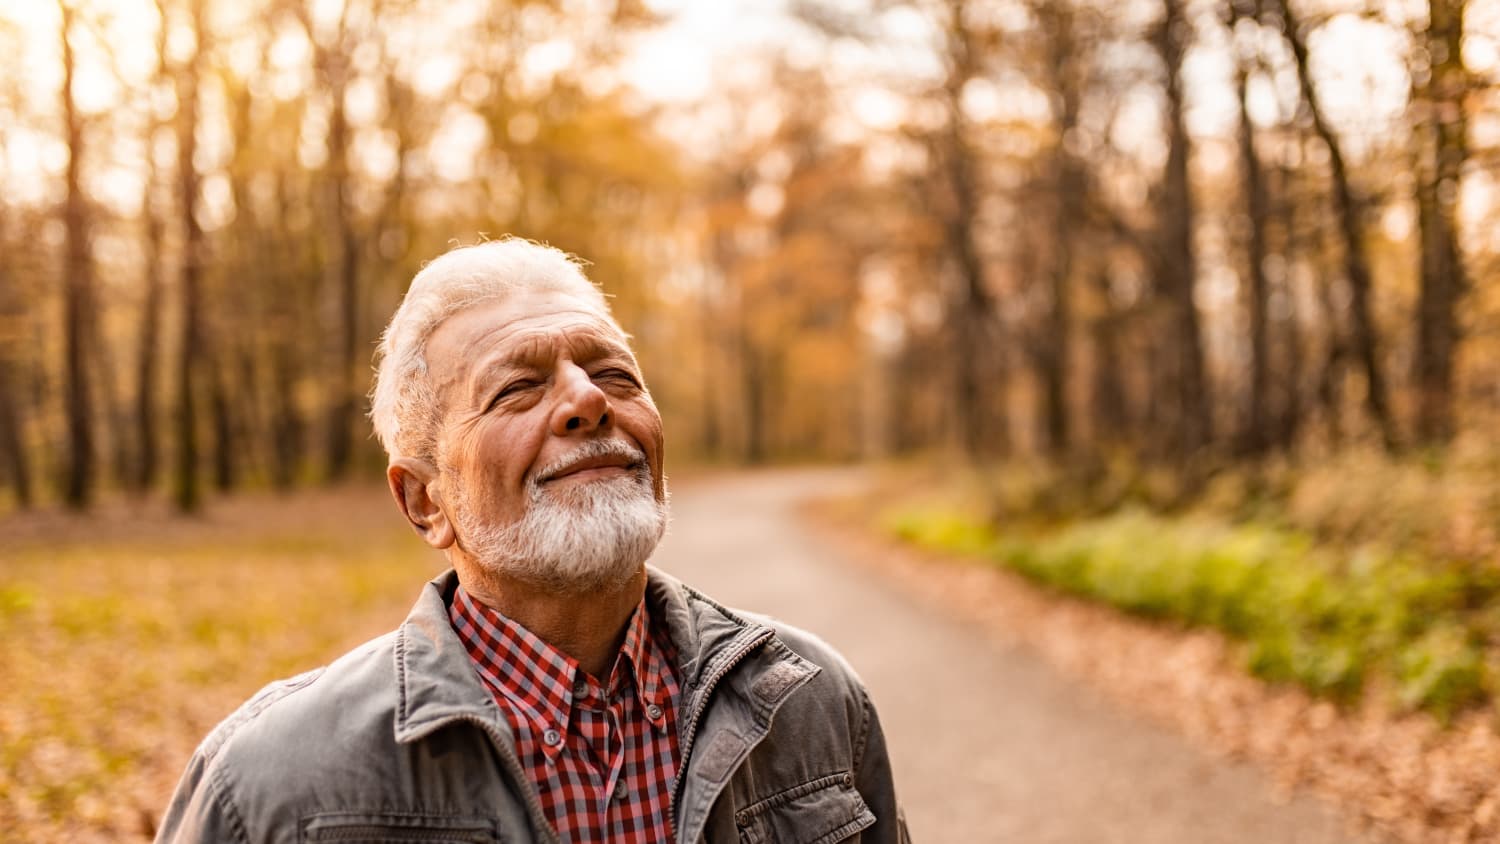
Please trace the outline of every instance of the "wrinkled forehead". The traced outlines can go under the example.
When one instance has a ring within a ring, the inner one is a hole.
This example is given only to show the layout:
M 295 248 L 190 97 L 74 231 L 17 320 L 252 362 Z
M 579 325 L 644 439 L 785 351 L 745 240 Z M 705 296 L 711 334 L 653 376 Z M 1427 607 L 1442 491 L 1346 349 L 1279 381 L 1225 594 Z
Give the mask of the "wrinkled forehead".
M 501 298 L 475 302 L 446 317 L 430 334 L 425 349 L 430 380 L 436 385 L 459 378 L 479 365 L 492 366 L 498 363 L 541 366 L 561 351 L 572 356 L 597 357 L 607 355 L 623 356 L 634 362 L 627 336 L 610 315 L 591 300 L 569 292 L 526 290 Z
M 591 314 L 559 314 L 533 320 L 518 321 L 495 333 L 501 341 L 484 350 L 480 356 L 470 359 L 469 363 L 503 364 L 520 367 L 546 368 L 562 354 L 577 363 L 605 358 L 621 359 L 634 362 L 634 356 L 622 331 L 616 326 Z

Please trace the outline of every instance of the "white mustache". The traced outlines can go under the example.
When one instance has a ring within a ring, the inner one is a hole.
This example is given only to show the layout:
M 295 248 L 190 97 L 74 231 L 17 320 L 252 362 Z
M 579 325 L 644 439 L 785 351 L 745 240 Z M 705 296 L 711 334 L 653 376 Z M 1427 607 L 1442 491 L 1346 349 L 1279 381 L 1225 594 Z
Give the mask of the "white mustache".
M 534 473 L 532 483 L 537 484 L 543 483 L 569 470 L 582 461 L 602 457 L 619 457 L 627 459 L 633 466 L 646 464 L 646 456 L 643 451 L 620 439 L 588 440 L 574 451 L 553 461 Z

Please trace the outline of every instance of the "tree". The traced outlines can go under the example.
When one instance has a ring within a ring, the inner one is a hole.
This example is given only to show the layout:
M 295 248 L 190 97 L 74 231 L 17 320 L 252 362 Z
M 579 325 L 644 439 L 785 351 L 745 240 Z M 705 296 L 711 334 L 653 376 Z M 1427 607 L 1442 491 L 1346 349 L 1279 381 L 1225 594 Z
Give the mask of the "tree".
M 1162 0 L 1163 16 L 1150 37 L 1165 69 L 1167 161 L 1159 188 L 1159 215 L 1153 272 L 1158 301 L 1166 316 L 1161 362 L 1158 366 L 1154 400 L 1165 418 L 1158 449 L 1163 453 L 1190 457 L 1210 442 L 1212 432 L 1199 317 L 1194 296 L 1197 270 L 1193 244 L 1195 213 L 1188 168 L 1191 143 L 1184 120 L 1185 100 L 1181 65 L 1191 38 L 1191 24 L 1185 15 L 1181 0 Z
M 972 457 L 1007 451 L 1011 441 L 1003 416 L 995 417 L 988 397 L 1007 393 L 1000 330 L 976 229 L 981 190 L 980 173 L 961 101 L 966 85 L 978 75 L 981 44 L 969 18 L 972 4 L 967 0 L 945 0 L 942 54 L 946 72 L 938 94 L 946 119 L 932 143 L 943 200 L 940 213 L 954 283 L 948 292 L 946 321 L 953 338 L 955 423 L 963 452 Z
M 354 2 L 342 3 L 330 33 L 319 32 L 310 1 L 296 6 L 298 17 L 314 50 L 314 70 L 329 109 L 323 181 L 327 264 L 327 289 L 331 297 L 329 312 L 333 317 L 328 380 L 325 386 L 326 398 L 327 474 L 330 481 L 345 477 L 352 460 L 353 432 L 359 398 L 354 384 L 359 361 L 359 322 L 360 252 L 352 202 L 353 182 L 348 161 L 352 136 L 346 106 L 346 92 L 354 78 L 353 51 L 365 37 L 350 24 Z M 372 18 L 377 10 L 368 10 Z
M 186 7 L 193 39 L 192 53 L 186 62 L 176 70 L 178 108 L 176 128 L 178 159 L 177 181 L 182 242 L 182 252 L 179 282 L 182 315 L 177 365 L 175 432 L 177 447 L 174 481 L 174 499 L 178 508 L 186 513 L 196 511 L 201 505 L 197 427 L 197 398 L 203 354 L 201 287 L 206 256 L 204 234 L 196 215 L 200 188 L 200 179 L 194 162 L 199 105 L 199 87 L 204 49 L 204 0 L 187 0 Z
M 144 490 L 154 485 L 159 468 L 157 417 L 157 400 L 162 306 L 164 297 L 166 220 L 159 197 L 161 189 L 161 174 L 154 151 L 157 136 L 164 124 L 152 106 L 145 124 L 146 177 L 143 185 L 141 206 L 146 238 L 144 294 L 136 350 L 136 388 L 134 414 L 136 445 L 136 462 L 130 484 L 138 490 Z M 164 0 L 157 0 L 156 7 L 159 21 L 156 44 L 157 62 L 150 84 L 154 90 L 170 83 L 167 61 L 168 12 Z
M 1427 26 L 1423 34 L 1426 80 L 1415 86 L 1416 190 L 1421 249 L 1420 278 L 1413 385 L 1417 407 L 1416 435 L 1423 443 L 1446 443 L 1454 434 L 1454 360 L 1461 334 L 1456 311 L 1467 286 L 1462 257 L 1458 244 L 1456 211 L 1462 168 L 1468 156 L 1467 127 L 1464 98 L 1470 86 L 1462 55 L 1466 3 L 1462 0 L 1430 0 Z
M 1042 424 L 1044 447 L 1054 458 L 1065 455 L 1073 435 L 1067 399 L 1067 380 L 1072 369 L 1070 354 L 1072 342 L 1073 313 L 1071 289 L 1075 254 L 1082 239 L 1078 230 L 1087 203 L 1088 175 L 1084 163 L 1069 150 L 1069 141 L 1077 131 L 1083 93 L 1084 48 L 1077 37 L 1078 11 L 1068 2 L 1040 2 L 1032 8 L 1038 18 L 1044 43 L 1043 73 L 1052 97 L 1053 143 L 1047 155 L 1047 182 L 1044 189 L 1052 194 L 1044 330 L 1034 348 L 1043 387 Z
M 17 504 L 25 509 L 33 503 L 31 468 L 25 442 L 26 406 L 19 374 L 24 364 L 20 339 L 24 322 L 24 313 L 14 278 L 7 265 L 0 263 L 0 459 L 5 467 Z M 5 205 L 0 202 L 0 243 L 8 248 L 11 242 Z
M 85 508 L 91 501 L 95 479 L 92 392 L 88 368 L 94 340 L 94 287 L 90 235 L 90 214 L 81 179 L 85 148 L 83 119 L 74 96 L 74 82 L 77 65 L 74 44 L 74 29 L 78 13 L 70 0 L 58 0 L 61 13 L 60 37 L 64 73 L 61 94 L 65 136 L 69 157 L 66 171 L 64 293 L 65 375 L 68 440 L 68 463 L 64 487 L 64 501 L 72 508 Z
M 1391 451 L 1397 444 L 1396 428 L 1392 416 L 1371 301 L 1373 285 L 1367 257 L 1361 205 L 1353 189 L 1341 142 L 1325 115 L 1309 69 L 1309 53 L 1301 23 L 1291 9 L 1289 0 L 1270 0 L 1271 6 L 1279 15 L 1282 33 L 1292 52 L 1303 104 L 1310 118 L 1314 132 L 1327 150 L 1335 211 L 1342 243 L 1346 281 L 1349 287 L 1351 316 L 1350 335 L 1351 352 L 1357 359 L 1366 380 L 1366 405 L 1386 448 Z
M 330 119 L 327 188 L 330 210 L 333 278 L 336 346 L 333 361 L 328 422 L 328 475 L 335 480 L 347 474 L 352 454 L 352 439 L 358 399 L 355 383 L 355 370 L 359 366 L 358 337 L 359 248 L 355 232 L 351 199 L 352 188 L 348 165 L 349 127 L 343 102 L 348 70 L 346 57 L 332 58 L 324 52 L 323 74 L 329 81 L 329 94 L 334 103 Z
M 1270 360 L 1269 313 L 1270 284 L 1267 277 L 1269 202 L 1262 165 L 1256 148 L 1255 133 L 1249 110 L 1249 83 L 1255 57 L 1254 51 L 1241 48 L 1236 53 L 1235 80 L 1238 109 L 1238 145 L 1245 216 L 1249 231 L 1245 248 L 1244 267 L 1248 282 L 1248 317 L 1251 352 L 1248 426 L 1239 433 L 1242 447 L 1252 455 L 1265 451 L 1272 442 L 1273 415 L 1271 405 L 1272 368 Z M 1232 35 L 1242 21 L 1251 24 L 1257 20 L 1255 0 L 1228 0 L 1225 18 Z

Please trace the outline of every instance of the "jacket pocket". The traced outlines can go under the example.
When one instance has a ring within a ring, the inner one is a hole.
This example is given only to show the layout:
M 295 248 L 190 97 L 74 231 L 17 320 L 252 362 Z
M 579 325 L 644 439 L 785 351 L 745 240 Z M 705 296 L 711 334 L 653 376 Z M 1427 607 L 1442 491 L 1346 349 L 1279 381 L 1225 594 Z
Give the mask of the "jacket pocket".
M 857 841 L 859 832 L 873 824 L 876 819 L 854 786 L 852 774 L 843 773 L 820 778 L 773 795 L 736 813 L 736 822 L 743 844 L 830 844 L 843 841 Z
M 497 822 L 491 818 L 411 813 L 371 812 L 346 812 L 317 813 L 304 819 L 301 834 L 302 842 L 365 842 L 369 844 L 410 844 L 414 842 L 445 844 L 499 844 Z

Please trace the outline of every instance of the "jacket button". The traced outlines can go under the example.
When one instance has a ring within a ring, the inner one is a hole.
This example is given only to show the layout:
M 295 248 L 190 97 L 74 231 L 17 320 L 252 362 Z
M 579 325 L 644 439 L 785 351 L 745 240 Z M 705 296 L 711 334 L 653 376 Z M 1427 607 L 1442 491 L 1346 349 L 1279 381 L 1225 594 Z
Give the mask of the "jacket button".
M 842 779 L 843 785 L 846 787 L 852 787 L 853 783 L 853 778 L 851 774 L 845 773 Z
M 737 826 L 744 827 L 748 825 L 749 817 L 747 812 L 743 811 L 737 813 L 735 819 Z

